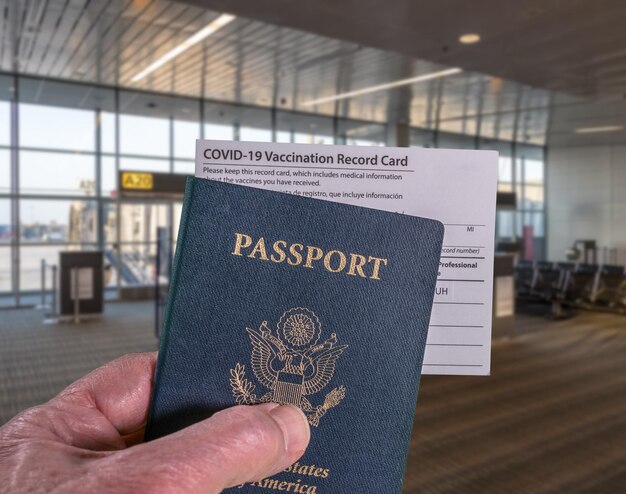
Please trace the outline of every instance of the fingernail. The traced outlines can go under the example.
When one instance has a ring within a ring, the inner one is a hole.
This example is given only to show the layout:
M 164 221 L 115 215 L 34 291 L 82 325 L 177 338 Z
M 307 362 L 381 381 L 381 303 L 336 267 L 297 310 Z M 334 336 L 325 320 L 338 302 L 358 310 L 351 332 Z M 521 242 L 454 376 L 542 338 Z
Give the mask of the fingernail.
M 310 428 L 306 417 L 300 409 L 291 405 L 283 405 L 269 411 L 269 415 L 273 418 L 282 430 L 285 443 L 285 447 L 289 455 L 300 454 L 306 449 L 310 439 Z

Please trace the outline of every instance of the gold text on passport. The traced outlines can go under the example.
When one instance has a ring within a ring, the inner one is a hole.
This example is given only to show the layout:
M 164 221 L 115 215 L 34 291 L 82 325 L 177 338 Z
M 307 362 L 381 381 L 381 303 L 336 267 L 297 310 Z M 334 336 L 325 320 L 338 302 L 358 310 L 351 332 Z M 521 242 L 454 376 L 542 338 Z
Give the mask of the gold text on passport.
M 380 281 L 382 268 L 388 265 L 388 259 L 356 253 L 345 253 L 341 250 L 333 249 L 326 251 L 319 247 L 297 243 L 289 244 L 286 240 L 266 241 L 264 236 L 254 240 L 252 236 L 242 233 L 235 233 L 234 246 L 231 254 L 235 256 L 243 256 L 253 259 L 278 263 L 286 263 L 292 266 L 299 266 L 311 269 L 318 266 L 331 273 L 343 273 L 350 276 L 355 276 Z

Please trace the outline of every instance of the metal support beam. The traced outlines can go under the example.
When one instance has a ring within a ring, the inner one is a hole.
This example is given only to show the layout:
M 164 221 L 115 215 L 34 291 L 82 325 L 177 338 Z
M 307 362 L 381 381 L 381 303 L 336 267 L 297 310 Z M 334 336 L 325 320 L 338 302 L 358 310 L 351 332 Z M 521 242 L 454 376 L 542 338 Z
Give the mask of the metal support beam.
M 19 80 L 16 74 L 13 78 L 13 95 L 10 104 L 10 141 L 11 147 L 10 158 L 11 194 L 12 192 L 11 205 L 11 222 L 13 235 L 11 243 L 12 273 L 14 302 L 16 306 L 20 306 L 20 240 L 21 236 L 20 219 L 20 203 L 17 195 L 20 189 L 19 180 Z

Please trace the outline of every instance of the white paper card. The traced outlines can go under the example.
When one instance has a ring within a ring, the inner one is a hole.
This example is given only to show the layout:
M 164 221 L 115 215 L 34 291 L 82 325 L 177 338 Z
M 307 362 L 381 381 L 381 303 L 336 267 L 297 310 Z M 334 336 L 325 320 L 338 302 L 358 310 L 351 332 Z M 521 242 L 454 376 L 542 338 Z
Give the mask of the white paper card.
M 91 300 L 94 296 L 93 290 L 94 284 L 93 280 L 94 274 L 93 268 L 85 267 L 79 268 L 72 268 L 70 274 L 71 281 L 70 286 L 70 300 Z
M 445 224 L 445 234 L 437 286 L 423 366 L 423 374 L 489 375 L 490 371 L 494 242 L 498 154 L 494 151 L 481 151 L 405 148 L 310 145 L 198 140 L 196 150 L 196 177 L 204 178 L 435 219 Z

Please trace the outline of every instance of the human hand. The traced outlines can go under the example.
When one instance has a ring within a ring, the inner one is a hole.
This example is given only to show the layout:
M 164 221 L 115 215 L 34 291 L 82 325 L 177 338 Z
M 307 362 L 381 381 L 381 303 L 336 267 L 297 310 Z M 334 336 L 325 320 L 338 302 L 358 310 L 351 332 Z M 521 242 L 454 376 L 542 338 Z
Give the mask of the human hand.
M 0 429 L 0 492 L 39 492 L 192 493 L 215 494 L 226 488 L 262 479 L 286 468 L 302 456 L 310 438 L 309 426 L 303 413 L 295 407 L 266 404 L 254 406 L 237 406 L 217 413 L 210 418 L 168 436 L 142 444 L 156 361 L 156 353 L 128 355 L 97 369 L 68 387 L 48 403 L 21 412 Z

